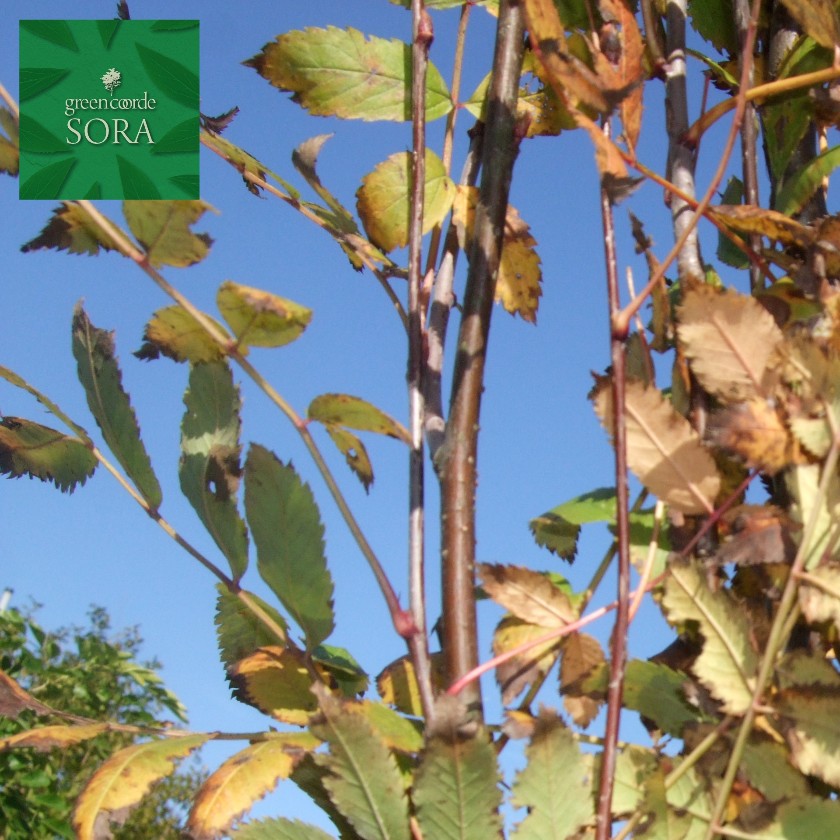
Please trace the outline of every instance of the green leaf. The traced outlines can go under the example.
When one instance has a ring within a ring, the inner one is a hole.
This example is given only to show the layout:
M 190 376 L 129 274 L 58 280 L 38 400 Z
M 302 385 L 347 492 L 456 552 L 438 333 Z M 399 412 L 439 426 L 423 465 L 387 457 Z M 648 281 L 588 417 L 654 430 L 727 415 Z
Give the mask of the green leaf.
M 353 828 L 341 812 L 336 808 L 324 786 L 324 779 L 330 772 L 316 763 L 312 754 L 307 754 L 296 767 L 291 776 L 292 781 L 300 788 L 313 803 L 323 810 L 339 831 L 340 837 L 350 840 L 356 836 Z
M 20 98 L 22 102 L 32 98 L 56 85 L 69 74 L 69 70 L 65 68 L 28 68 L 20 67 Z
M 367 492 L 374 481 L 372 465 L 365 447 L 361 440 L 355 435 L 340 427 L 327 425 L 326 430 L 332 440 L 345 458 L 346 462 L 362 483 Z
M 320 645 L 312 651 L 313 661 L 324 668 L 338 684 L 345 697 L 352 697 L 365 693 L 369 684 L 369 677 L 354 657 L 345 648 L 329 645 Z
M 689 0 L 688 11 L 692 25 L 699 35 L 711 43 L 717 50 L 734 55 L 738 53 L 739 45 L 738 37 L 734 22 L 734 16 L 732 0 Z
M 246 528 L 237 508 L 237 495 L 241 474 L 240 459 L 241 447 L 239 439 L 241 424 L 239 415 L 241 400 L 229 367 L 224 361 L 193 364 L 190 372 L 189 385 L 184 397 L 186 409 L 181 428 L 181 454 L 179 473 L 181 489 L 229 563 L 235 581 L 240 580 L 248 567 L 248 540 Z
M 115 33 L 119 27 L 121 21 L 118 19 L 111 19 L 107 20 L 99 20 L 95 22 L 104 48 L 108 50 Z
M 54 248 L 58 250 L 66 250 L 74 254 L 98 255 L 101 250 L 115 250 L 117 246 L 112 239 L 89 215 L 80 205 L 69 202 L 63 202 L 62 206 L 55 209 L 47 224 L 38 236 L 22 246 L 21 251 L 25 253 L 31 251 L 44 248 Z
M 749 266 L 749 259 L 745 253 L 739 249 L 723 234 L 719 232 L 718 237 L 717 258 L 733 268 L 743 269 Z M 731 176 L 721 197 L 721 203 L 725 205 L 738 205 L 742 203 L 743 195 L 743 182 L 736 177 Z
M 330 27 L 326 29 L 312 28 L 280 34 L 274 42 L 265 45 L 260 53 L 243 63 L 253 68 L 276 88 L 293 93 L 293 100 L 315 115 L 348 119 L 406 121 L 411 119 L 410 45 L 399 41 L 372 37 L 368 39 L 358 30 Z M 426 83 L 426 120 L 432 120 L 444 116 L 453 108 L 447 85 L 433 64 L 429 64 Z
M 299 821 L 282 818 L 271 818 L 246 824 L 232 833 L 231 837 L 235 840 L 332 840 L 331 836 L 314 826 Z
M 333 585 L 324 554 L 323 529 L 319 512 L 310 488 L 301 481 L 291 465 L 283 465 L 273 453 L 259 445 L 251 444 L 245 467 L 245 504 L 247 518 L 256 547 L 260 574 L 303 631 L 310 651 L 327 638 L 334 628 Z
M 285 638 L 279 639 L 242 600 L 229 592 L 221 583 L 216 586 L 218 593 L 215 621 L 222 662 L 228 668 L 232 667 L 235 663 L 252 654 L 259 648 L 277 645 L 285 641 Z M 277 611 L 258 596 L 248 592 L 249 597 L 263 612 L 269 616 L 285 631 L 287 627 L 285 620 Z
M 412 155 L 408 152 L 399 152 L 389 157 L 363 178 L 362 184 L 357 193 L 357 210 L 370 240 L 385 252 L 408 245 L 409 235 L 410 200 L 412 177 Z M 456 194 L 455 185 L 447 175 L 442 161 L 435 153 L 426 149 L 426 172 L 422 231 L 426 233 L 442 221 L 451 208 Z
M 116 154 L 118 168 L 123 194 L 128 201 L 160 201 L 160 194 L 154 182 L 142 169 L 120 154 Z
M 327 426 L 338 426 L 351 428 L 360 431 L 368 431 L 396 438 L 410 444 L 410 435 L 403 425 L 370 403 L 360 398 L 344 394 L 324 394 L 313 399 L 307 410 L 308 419 L 320 422 Z
M 40 38 L 72 51 L 78 52 L 78 45 L 67 22 L 63 20 L 20 20 L 21 28 Z
M 77 438 L 70 437 L 50 428 L 25 419 L 7 416 L 0 419 L 0 473 L 16 478 L 25 475 L 45 481 L 51 481 L 62 491 L 73 491 L 78 484 L 83 484 L 93 473 L 97 465 L 97 460 L 87 445 Z
M 538 545 L 544 546 L 564 559 L 570 561 L 574 559 L 581 525 L 592 522 L 606 521 L 610 522 L 615 520 L 615 490 L 611 488 L 600 488 L 574 498 L 531 520 L 530 528 Z
M 528 809 L 528 815 L 516 828 L 512 836 L 520 840 L 564 840 L 575 833 L 595 815 L 588 767 L 571 733 L 556 714 L 544 709 L 537 720 L 534 734 L 526 750 L 527 765 L 517 776 L 513 786 L 512 805 Z
M 408 807 L 401 775 L 394 757 L 376 733 L 366 718 L 345 708 L 342 703 L 316 684 L 315 690 L 324 716 L 324 723 L 312 727 L 312 732 L 330 745 L 328 754 L 316 754 L 315 762 L 330 772 L 322 780 L 335 804 L 354 827 L 359 836 L 375 840 L 409 840 Z
M 157 359 L 162 354 L 178 362 L 188 361 L 194 363 L 221 361 L 225 356 L 224 352 L 192 315 L 178 305 L 162 308 L 155 312 L 145 328 L 143 336 L 144 343 L 134 355 L 143 360 Z M 225 329 L 213 319 L 210 319 L 222 333 L 227 334 Z M 239 352 L 246 353 L 248 349 L 244 348 Z
M 713 591 L 709 589 L 704 570 L 695 564 L 674 560 L 670 566 L 670 574 L 665 583 L 663 606 L 671 624 L 688 620 L 697 622 L 704 639 L 703 649 L 692 668 L 701 682 L 715 698 L 721 701 L 723 710 L 729 714 L 743 714 L 751 705 L 759 657 L 750 642 L 752 635 L 748 617 L 727 590 Z
M 155 142 L 151 150 L 152 154 L 187 153 L 197 153 L 199 145 L 199 123 L 197 117 L 192 117 L 175 126 Z
M 162 501 L 162 491 L 141 438 L 138 423 L 128 395 L 122 385 L 122 376 L 115 353 L 113 333 L 94 327 L 80 304 L 75 309 L 72 327 L 72 349 L 76 360 L 79 379 L 85 390 L 88 405 L 100 428 L 107 444 L 139 491 L 153 510 L 158 510 Z
M 239 344 L 244 346 L 277 347 L 290 343 L 300 336 L 311 320 L 312 310 L 274 294 L 227 280 L 220 286 L 217 297 L 218 308 L 236 336 Z
M 57 161 L 40 169 L 27 180 L 20 188 L 20 194 L 28 199 L 54 199 L 59 195 L 70 173 L 78 161 L 72 157 Z
M 157 268 L 164 264 L 179 267 L 185 267 L 201 261 L 206 256 L 213 241 L 207 234 L 191 232 L 190 226 L 199 220 L 211 206 L 203 201 L 174 200 L 170 201 L 126 201 L 123 205 L 123 212 L 131 230 L 146 252 L 150 263 Z
M 486 732 L 480 731 L 473 737 L 460 738 L 457 733 L 437 734 L 430 739 L 415 776 L 413 796 L 417 819 L 424 837 L 440 840 L 487 840 L 500 834 L 500 820 L 498 809 L 501 802 L 501 793 L 498 787 L 498 772 L 496 752 Z
M 186 66 L 164 54 L 150 49 L 140 43 L 136 43 L 135 47 L 142 64 L 149 76 L 164 96 L 191 109 L 198 109 L 199 103 L 199 80 L 196 74 Z
M 821 186 L 823 179 L 829 176 L 840 164 L 840 145 L 829 149 L 808 161 L 803 167 L 788 177 L 775 199 L 775 208 L 784 215 L 795 216 L 799 213 L 808 201 Z
M 195 199 L 200 194 L 200 179 L 198 175 L 188 174 L 189 175 L 173 176 L 167 179 L 191 199 Z

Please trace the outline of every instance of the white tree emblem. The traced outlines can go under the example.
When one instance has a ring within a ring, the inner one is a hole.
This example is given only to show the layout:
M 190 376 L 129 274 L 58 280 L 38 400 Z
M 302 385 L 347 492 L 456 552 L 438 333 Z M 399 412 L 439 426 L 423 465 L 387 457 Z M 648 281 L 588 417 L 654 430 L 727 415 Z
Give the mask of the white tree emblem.
M 121 73 L 114 68 L 111 68 L 100 78 L 108 92 L 112 94 L 113 90 L 121 84 Z

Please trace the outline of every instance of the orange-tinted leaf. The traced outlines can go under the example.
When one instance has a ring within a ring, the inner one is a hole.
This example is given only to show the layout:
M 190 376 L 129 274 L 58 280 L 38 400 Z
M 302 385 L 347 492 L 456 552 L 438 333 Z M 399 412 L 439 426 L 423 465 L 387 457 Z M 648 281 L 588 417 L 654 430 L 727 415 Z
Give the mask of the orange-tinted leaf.
M 23 711 L 28 709 L 40 715 L 46 715 L 53 714 L 53 710 L 33 697 L 20 686 L 16 681 L 0 669 L 0 716 L 15 718 Z
M 579 692 L 581 683 L 606 661 L 601 645 L 593 636 L 577 632 L 568 636 L 564 644 L 560 670 L 560 691 L 563 696 L 564 706 L 576 725 L 586 728 L 598 713 L 602 702 Z
M 733 404 L 712 415 L 708 425 L 708 437 L 716 445 L 742 459 L 746 466 L 759 469 L 772 475 L 793 463 L 801 463 L 805 461 L 800 452 L 798 442 L 789 431 L 778 409 L 766 399 L 757 396 L 749 401 Z
M 560 627 L 577 619 L 577 614 L 567 595 L 544 574 L 522 567 L 493 564 L 479 564 L 477 570 L 484 589 L 491 598 L 522 620 L 546 628 Z
M 187 826 L 192 840 L 212 840 L 228 830 L 235 819 L 247 811 L 253 804 L 272 790 L 280 779 L 288 778 L 300 760 L 319 745 L 320 741 L 307 732 L 295 733 L 284 733 L 253 744 L 229 758 L 204 782 L 194 799 Z
M 103 823 L 107 826 L 109 816 L 119 811 L 122 817 L 127 816 L 127 810 L 138 804 L 154 782 L 172 773 L 177 760 L 184 757 L 208 740 L 210 735 L 198 734 L 162 739 L 133 745 L 118 752 L 106 761 L 93 775 L 78 798 L 73 816 L 73 826 L 76 831 L 78 840 L 95 840 L 99 835 L 95 832 Z
M 234 688 L 234 696 L 243 702 L 252 705 L 276 719 L 290 724 L 303 725 L 307 723 L 311 713 L 317 709 L 317 702 L 311 691 L 312 679 L 304 663 L 302 654 L 296 650 L 267 645 L 229 668 L 229 679 Z
M 754 298 L 729 290 L 722 292 L 710 286 L 702 286 L 686 293 L 678 311 L 678 335 L 683 351 L 691 363 L 692 371 L 706 390 L 725 401 L 739 400 L 766 393 L 772 377 L 769 362 L 782 340 L 782 334 L 769 312 Z
M 556 660 L 560 640 L 552 639 L 516 655 L 496 667 L 496 679 L 502 690 L 502 700 L 505 705 L 510 704 L 517 696 L 537 679 L 545 675 Z M 501 621 L 496 628 L 493 638 L 493 652 L 496 656 L 506 653 L 546 634 L 546 627 L 526 622 L 513 616 L 508 616 Z
M 626 387 L 626 405 L 627 455 L 629 467 L 649 490 L 675 509 L 686 514 L 710 512 L 721 483 L 713 458 L 703 445 L 697 433 L 656 388 L 646 388 L 641 382 L 629 381 Z M 608 378 L 599 378 L 591 395 L 596 412 L 607 431 L 613 436 L 614 420 L 612 385 Z
M 27 747 L 33 748 L 40 752 L 48 752 L 56 748 L 64 748 L 98 736 L 109 729 L 109 723 L 95 723 L 82 725 L 58 725 L 41 727 L 17 733 L 9 737 L 0 739 L 0 750 Z

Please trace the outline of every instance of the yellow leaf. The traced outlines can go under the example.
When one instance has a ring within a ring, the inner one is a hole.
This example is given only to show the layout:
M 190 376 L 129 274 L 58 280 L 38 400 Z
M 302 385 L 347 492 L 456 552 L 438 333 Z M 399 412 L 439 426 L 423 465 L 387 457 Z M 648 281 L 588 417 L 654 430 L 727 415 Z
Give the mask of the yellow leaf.
M 721 205 L 708 208 L 708 213 L 733 231 L 740 234 L 758 234 L 786 245 L 808 246 L 813 240 L 813 232 L 806 226 L 779 212 L 752 205 Z
M 721 481 L 711 454 L 704 448 L 697 433 L 656 388 L 646 388 L 641 382 L 629 381 L 626 387 L 625 399 L 628 465 L 646 487 L 655 495 L 678 511 L 687 514 L 710 513 L 720 488 Z M 591 395 L 596 412 L 607 431 L 614 437 L 614 412 L 611 379 L 599 378 Z
M 0 740 L 0 750 L 24 747 L 31 747 L 43 753 L 59 747 L 64 747 L 90 739 L 108 731 L 109 726 L 106 722 L 80 725 L 60 725 L 46 726 L 20 732 Z
M 774 353 L 781 343 L 783 335 L 768 311 L 754 298 L 730 290 L 722 291 L 705 285 L 686 292 L 682 303 L 678 308 L 678 337 L 683 351 L 690 362 L 692 371 L 706 390 L 725 401 L 741 400 L 758 395 L 766 395 L 774 377 L 771 362 Z
M 387 665 L 376 679 L 377 690 L 383 701 L 394 706 L 405 714 L 419 717 L 423 715 L 423 711 L 419 691 L 413 666 L 408 656 L 404 656 Z M 433 653 L 431 657 L 433 686 L 438 690 L 443 690 L 445 686 L 443 667 L 443 656 L 439 653 Z
M 78 798 L 72 821 L 78 840 L 96 840 L 95 830 L 104 822 L 106 827 L 111 814 L 119 812 L 121 817 L 126 815 L 124 809 L 129 809 L 138 804 L 153 783 L 173 772 L 176 760 L 184 757 L 208 740 L 210 735 L 199 734 L 162 739 L 134 745 L 119 751 L 106 761 L 93 775 Z
M 303 725 L 309 721 L 309 715 L 317 709 L 317 702 L 311 691 L 312 679 L 304 663 L 302 654 L 293 650 L 274 646 L 260 647 L 256 652 L 236 663 L 229 671 L 229 678 L 235 689 L 235 696 L 243 702 L 252 705 L 276 719 L 290 724 Z
M 517 654 L 496 667 L 496 679 L 502 690 L 502 700 L 505 705 L 509 704 L 525 689 L 548 672 L 556 660 L 560 641 L 555 638 Z M 509 652 L 546 634 L 546 627 L 526 622 L 513 616 L 507 616 L 497 625 L 493 638 L 493 652 L 496 656 Z
M 157 359 L 161 354 L 179 362 L 187 361 L 194 363 L 222 360 L 225 355 L 224 351 L 208 334 L 193 316 L 176 304 L 156 311 L 146 326 L 143 337 L 145 344 L 134 354 L 139 358 L 146 360 Z M 220 332 L 226 335 L 224 328 L 214 321 Z M 247 346 L 240 349 L 243 355 L 247 353 Z
M 288 778 L 301 759 L 319 745 L 320 741 L 307 732 L 285 733 L 253 744 L 229 758 L 205 781 L 194 799 L 187 826 L 192 840 L 212 840 L 229 829 L 234 820 L 275 787 L 279 780 Z
M 483 588 L 488 596 L 522 620 L 546 628 L 560 627 L 577 619 L 577 613 L 566 594 L 544 574 L 523 567 L 492 564 L 479 564 L 477 569 Z
M 598 713 L 601 703 L 589 696 L 579 693 L 580 684 L 600 666 L 606 662 L 604 654 L 599 642 L 592 636 L 578 632 L 570 635 L 565 641 L 560 671 L 560 691 L 563 696 L 564 706 L 576 725 L 586 728 Z

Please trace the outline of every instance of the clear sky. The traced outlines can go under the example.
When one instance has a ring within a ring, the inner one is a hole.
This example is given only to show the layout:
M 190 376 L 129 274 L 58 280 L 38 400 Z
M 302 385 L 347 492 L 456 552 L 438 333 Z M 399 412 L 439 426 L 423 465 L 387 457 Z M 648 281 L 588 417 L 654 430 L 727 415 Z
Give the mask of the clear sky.
M 582 588 L 607 545 L 602 532 L 584 541 L 573 568 L 536 546 L 528 530 L 528 520 L 569 498 L 613 483 L 611 450 L 586 398 L 593 372 L 609 364 L 604 262 L 595 167 L 587 138 L 578 133 L 523 143 L 511 199 L 539 243 L 544 276 L 537 328 L 495 309 L 479 457 L 479 559 L 561 571 Z M 163 660 L 165 682 L 186 703 L 194 729 L 254 730 L 271 722 L 230 698 L 214 640 L 215 581 L 157 528 L 106 473 L 101 472 L 71 496 L 29 479 L 0 482 L 0 587 L 14 588 L 13 604 L 43 603 L 40 619 L 46 627 L 83 622 L 89 604 L 106 606 L 116 627 L 140 624 L 147 654 Z M 376 281 L 351 269 L 336 244 L 276 199 L 251 196 L 234 170 L 202 148 L 202 197 L 219 210 L 194 227 L 216 239 L 208 259 L 190 269 L 166 269 L 166 276 L 203 309 L 213 311 L 216 288 L 226 279 L 267 289 L 313 308 L 314 321 L 302 338 L 289 347 L 252 352 L 252 361 L 300 412 L 320 392 L 345 392 L 364 397 L 403 421 L 407 411 L 404 332 Z M 18 248 L 39 233 L 57 202 L 18 201 L 18 181 L 0 175 L 0 273 L 4 314 L 0 340 L 0 361 L 46 392 L 90 432 L 98 431 L 86 408 L 69 345 L 73 305 L 81 298 L 94 325 L 115 330 L 123 374 L 164 492 L 163 515 L 213 559 L 219 555 L 178 488 L 179 432 L 187 370 L 167 360 L 145 363 L 134 358 L 148 316 L 170 302 L 131 262 L 109 253 L 95 258 L 43 251 L 23 255 Z M 384 0 L 312 0 L 306 3 L 130 0 L 133 18 L 200 18 L 202 112 L 216 115 L 238 104 L 241 112 L 225 135 L 303 188 L 289 160 L 294 147 L 312 135 L 335 132 L 318 161 L 321 180 L 350 208 L 361 177 L 392 153 L 411 147 L 408 124 L 346 122 L 310 116 L 242 63 L 281 32 L 308 26 L 353 26 L 368 34 L 408 39 L 410 14 Z M 336 595 L 338 626 L 331 642 L 349 648 L 372 675 L 403 652 L 366 566 L 292 427 L 244 382 L 243 439 L 262 443 L 295 464 L 320 501 Z M 397 441 L 369 439 L 376 480 L 367 496 L 323 433 L 318 439 L 398 591 L 406 596 L 407 453 Z M 58 4 L 52 0 L 5 0 L 0 35 L 0 82 L 18 96 L 17 18 L 113 17 L 113 0 Z M 481 9 L 473 10 L 463 96 L 467 98 L 487 70 L 495 21 Z M 666 152 L 659 87 L 646 103 L 639 158 L 660 171 Z M 671 239 L 661 191 L 644 185 L 631 202 L 664 256 Z M 448 79 L 458 14 L 436 13 L 432 59 Z M 0 413 L 56 423 L 22 392 L 0 386 Z M 620 275 L 631 265 L 640 287 L 647 273 L 628 238 L 627 212 L 618 207 Z M 663 645 L 648 623 L 631 634 L 635 656 L 649 656 Z M 285 786 L 266 808 L 311 818 Z M 482 653 L 487 655 L 498 608 L 482 605 Z M 471 116 L 460 113 L 454 172 L 460 171 Z M 436 492 L 429 481 L 430 568 L 436 546 Z M 437 576 L 430 571 L 430 621 L 436 620 Z M 223 749 L 214 745 L 204 751 L 208 766 L 218 765 Z M 101 202 L 102 209 L 121 222 L 119 202 Z M 266 593 L 253 568 L 244 584 Z M 718 160 L 701 154 L 701 179 Z M 442 122 L 431 126 L 430 143 L 439 147 Z M 693 85 L 692 114 L 698 115 L 700 82 Z M 704 248 L 711 257 L 717 240 L 706 231 Z M 610 582 L 595 603 L 612 600 Z M 606 641 L 609 622 L 597 632 Z

